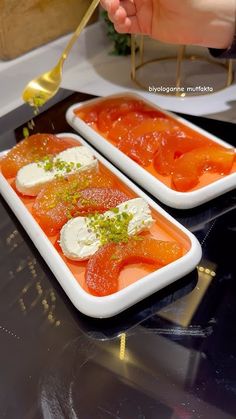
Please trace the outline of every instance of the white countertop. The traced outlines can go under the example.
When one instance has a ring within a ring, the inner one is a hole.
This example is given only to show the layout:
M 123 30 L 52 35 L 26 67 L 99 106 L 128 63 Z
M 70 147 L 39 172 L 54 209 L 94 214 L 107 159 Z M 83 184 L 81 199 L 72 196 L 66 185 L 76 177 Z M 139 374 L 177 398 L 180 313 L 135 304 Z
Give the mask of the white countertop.
M 119 57 L 110 55 L 111 45 L 106 36 L 104 26 L 99 22 L 85 29 L 72 51 L 64 67 L 62 87 L 73 90 L 102 96 L 123 91 L 132 90 L 137 92 L 165 109 L 196 115 L 200 115 L 227 121 L 236 122 L 236 83 L 221 92 L 197 97 L 180 98 L 169 96 L 163 96 L 138 90 L 130 79 L 130 57 Z M 4 115 L 22 104 L 21 93 L 29 80 L 54 66 L 70 36 L 70 34 L 13 60 L 5 62 L 0 61 L 0 116 Z

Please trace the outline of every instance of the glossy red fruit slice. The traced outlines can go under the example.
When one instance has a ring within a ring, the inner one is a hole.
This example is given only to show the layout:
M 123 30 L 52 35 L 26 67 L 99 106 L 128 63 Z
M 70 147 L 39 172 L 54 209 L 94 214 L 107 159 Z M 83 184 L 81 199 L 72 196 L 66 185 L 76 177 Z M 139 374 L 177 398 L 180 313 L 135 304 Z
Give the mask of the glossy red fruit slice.
M 122 125 L 119 125 L 124 121 L 120 120 L 118 127 L 113 126 L 113 128 L 108 135 L 109 139 L 111 131 L 113 136 L 117 135 L 118 139 L 117 144 L 119 149 L 124 153 L 143 166 L 148 166 L 152 161 L 155 154 L 158 149 L 159 141 L 160 134 L 164 131 L 168 129 L 175 129 L 175 124 L 171 121 L 164 118 L 155 118 L 151 119 L 149 116 L 142 119 L 140 119 L 138 124 L 132 124 L 125 130 L 124 126 L 122 132 Z
M 107 132 L 112 128 L 112 124 L 122 116 L 132 111 L 137 111 L 142 109 L 142 102 L 137 100 L 131 99 L 124 100 L 123 98 L 113 98 L 115 99 L 110 99 L 103 102 L 98 117 L 98 129 L 102 132 Z
M 205 171 L 216 172 L 220 174 L 225 175 L 229 174 L 232 168 L 235 156 L 235 153 L 233 149 L 228 149 L 218 146 L 213 146 L 211 147 L 202 147 L 198 149 L 193 150 L 185 154 L 176 160 L 172 177 L 172 182 L 175 189 L 182 192 L 185 192 L 195 187 L 199 183 L 199 178 Z
M 133 111 L 121 116 L 118 120 L 114 121 L 113 125 L 112 126 L 107 135 L 107 138 L 115 142 L 119 141 L 123 138 L 127 138 L 130 131 L 131 130 L 142 122 L 146 117 L 144 113 L 140 112 L 135 112 Z
M 174 127 L 173 123 L 166 119 L 162 118 L 158 118 L 152 119 L 148 117 L 140 121 L 138 125 L 131 127 L 129 127 L 127 135 L 120 136 L 118 143 L 118 146 L 121 151 L 143 166 L 148 166 L 151 162 L 158 148 L 159 144 L 159 137 L 161 132 L 166 129 L 170 129 Z
M 133 138 L 137 138 L 144 135 L 148 133 L 151 134 L 158 134 L 161 132 L 174 129 L 176 125 L 172 120 L 165 118 L 145 118 L 139 125 L 135 127 L 131 130 L 130 135 Z
M 114 293 L 118 290 L 118 279 L 121 269 L 126 265 L 132 263 L 144 263 L 155 264 L 160 267 L 168 264 L 180 258 L 183 254 L 182 248 L 179 244 L 174 242 L 160 241 L 150 238 L 143 237 L 142 240 L 131 239 L 127 244 L 121 244 L 109 243 L 98 250 L 88 261 L 85 280 L 90 292 L 95 295 L 100 296 L 105 296 Z
M 100 113 L 101 107 L 97 104 L 93 105 L 93 104 L 90 105 L 81 107 L 74 110 L 74 114 L 80 118 L 85 122 L 90 125 L 91 124 L 97 123 L 98 119 L 99 111 Z
M 134 139 L 129 137 L 125 139 L 121 139 L 118 144 L 119 149 L 128 156 L 138 163 L 143 166 L 148 166 L 151 162 L 159 146 L 159 135 L 155 133 L 148 133 Z
M 87 188 L 112 188 L 115 186 L 115 182 L 106 175 L 98 173 L 94 171 L 88 171 L 70 175 L 65 178 L 60 178 L 53 181 L 48 184 L 41 190 L 34 203 L 33 208 L 33 214 L 43 229 L 48 235 L 52 235 L 59 231 L 61 228 L 68 220 L 75 213 L 82 207 L 82 198 L 78 209 L 77 206 L 78 201 L 81 197 L 80 192 Z M 106 202 L 108 203 L 108 198 Z
M 70 147 L 78 146 L 78 142 L 76 140 L 67 138 L 65 139 L 59 138 L 51 134 L 37 134 L 26 138 L 13 147 L 1 161 L 1 168 L 3 175 L 7 178 L 15 177 L 19 169 L 25 165 L 35 161 L 47 155 L 53 155 L 58 153 Z
M 114 122 L 118 120 L 131 112 L 140 112 L 144 114 L 148 114 L 153 117 L 154 115 L 157 117 L 163 114 L 158 111 L 156 111 L 150 106 L 146 104 L 141 100 L 131 98 L 127 98 L 115 98 L 106 100 L 102 102 L 99 106 L 100 107 L 97 124 L 98 128 L 101 132 L 108 132 L 112 127 Z
M 84 215 L 97 212 L 102 213 L 106 211 L 111 208 L 113 208 L 122 203 L 130 199 L 126 194 L 121 191 L 117 189 L 107 188 L 99 188 L 93 187 L 95 188 L 89 188 L 85 189 L 80 192 L 78 201 L 75 207 L 75 211 L 73 215 L 79 216 L 80 215 Z
M 185 153 L 197 148 L 207 145 L 211 146 L 215 144 L 202 137 L 198 137 L 194 138 L 180 131 L 172 132 L 168 131 L 166 132 L 162 132 L 159 137 L 160 141 L 159 146 L 153 160 L 153 163 L 156 171 L 163 176 L 167 176 L 172 174 L 174 169 L 175 160 Z

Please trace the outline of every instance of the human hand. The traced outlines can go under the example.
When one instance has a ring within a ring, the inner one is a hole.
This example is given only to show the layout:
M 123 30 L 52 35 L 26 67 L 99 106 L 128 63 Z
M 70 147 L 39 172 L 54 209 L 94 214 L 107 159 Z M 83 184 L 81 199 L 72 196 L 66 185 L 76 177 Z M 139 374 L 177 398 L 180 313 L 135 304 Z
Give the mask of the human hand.
M 228 48 L 231 44 L 233 39 L 235 27 L 235 22 L 236 0 L 101 0 L 102 6 L 107 10 L 109 18 L 114 24 L 116 31 L 122 33 L 134 33 L 148 35 L 155 39 L 170 43 L 200 45 L 213 48 Z

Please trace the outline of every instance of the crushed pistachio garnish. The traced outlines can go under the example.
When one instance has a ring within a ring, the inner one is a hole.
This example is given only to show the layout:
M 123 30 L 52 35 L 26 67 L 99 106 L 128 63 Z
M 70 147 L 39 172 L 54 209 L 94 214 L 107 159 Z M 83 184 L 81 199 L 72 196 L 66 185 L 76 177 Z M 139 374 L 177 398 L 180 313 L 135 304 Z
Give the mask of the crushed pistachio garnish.
M 135 235 L 132 236 L 133 240 L 138 241 L 142 241 L 143 239 L 143 237 L 135 234 Z
M 66 216 L 68 220 L 72 218 L 73 216 L 69 210 L 66 212 Z
M 85 177 L 82 181 L 78 182 L 77 180 L 74 181 L 63 189 L 59 189 L 55 194 L 53 201 L 54 202 L 50 201 L 50 203 L 47 207 L 48 211 L 56 207 L 59 202 L 69 203 L 70 204 L 67 215 L 71 218 L 71 211 L 73 211 L 75 206 L 80 198 L 81 195 L 78 189 L 85 189 L 89 184 L 89 177 Z
M 24 127 L 23 130 L 23 137 L 25 138 L 29 137 L 29 129 L 26 127 Z
M 80 199 L 79 204 L 83 206 L 95 206 L 97 203 L 98 202 L 94 199 L 92 199 L 84 198 L 84 197 Z
M 40 94 L 35 96 L 27 102 L 32 108 L 33 106 L 33 112 L 35 116 L 39 114 L 39 108 L 45 104 L 46 100 L 46 99 L 43 94 Z M 35 126 L 35 123 L 33 119 L 32 119 L 27 123 L 27 127 L 29 128 L 24 127 L 23 130 L 23 134 L 24 138 L 27 138 L 29 135 L 29 130 L 33 130 Z
M 60 158 L 54 159 L 53 156 L 46 156 L 39 161 L 37 161 L 38 167 L 42 168 L 46 171 L 53 171 L 53 170 L 57 172 L 70 173 L 75 170 L 80 168 L 81 164 L 80 163 L 68 162 L 61 160 Z
M 80 196 L 80 191 L 79 193 L 78 189 L 85 189 L 89 184 L 89 179 L 87 176 L 82 182 L 76 181 L 78 180 L 72 181 L 70 185 L 66 186 L 65 189 L 61 189 L 55 193 L 55 198 L 58 203 L 59 201 L 64 202 L 71 202 L 75 205 Z
M 46 99 L 43 94 L 39 94 L 39 95 L 34 96 L 30 102 L 29 103 L 34 109 L 34 113 L 35 115 L 39 114 L 39 108 L 45 104 L 46 100 Z
M 29 130 L 33 130 L 35 126 L 35 124 L 33 120 L 33 119 L 27 123 L 27 127 L 23 127 L 23 137 L 25 138 L 29 137 L 29 134 L 30 136 Z
M 99 240 L 102 246 L 103 245 L 110 242 L 117 243 L 127 243 L 129 239 L 128 230 L 129 222 L 133 219 L 133 214 L 130 214 L 124 211 L 120 213 L 118 207 L 111 210 L 115 215 L 111 217 L 112 216 L 106 216 L 98 214 L 90 215 L 87 218 L 87 222 L 88 228 L 95 232 L 96 236 Z
M 33 106 L 33 112 L 35 116 L 39 114 L 39 107 L 44 105 L 45 101 L 45 97 L 44 99 L 43 95 L 38 95 L 31 99 L 28 103 L 32 108 Z M 23 130 L 23 134 L 24 138 L 30 137 L 29 136 L 29 130 L 33 130 L 35 126 L 35 123 L 33 119 L 32 119 L 27 123 L 27 127 L 24 127 Z
M 32 130 L 34 129 L 35 125 L 35 123 L 33 119 L 31 119 L 27 124 L 29 129 Z
M 116 207 L 109 210 L 116 214 L 120 213 L 119 212 L 119 208 Z
M 111 260 L 119 260 L 120 258 L 118 255 L 114 254 L 113 254 L 110 259 Z
M 83 244 L 87 246 L 89 246 L 93 244 L 93 241 L 89 240 L 85 240 L 84 242 L 83 240 Z

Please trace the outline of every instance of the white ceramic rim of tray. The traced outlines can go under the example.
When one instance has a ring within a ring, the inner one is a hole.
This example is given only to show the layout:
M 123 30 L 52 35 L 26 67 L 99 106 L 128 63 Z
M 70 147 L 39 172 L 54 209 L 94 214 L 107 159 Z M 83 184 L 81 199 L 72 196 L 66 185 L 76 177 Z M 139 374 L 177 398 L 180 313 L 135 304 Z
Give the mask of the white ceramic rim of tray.
M 170 188 L 148 172 L 137 163 L 105 139 L 82 120 L 74 114 L 74 110 L 85 105 L 102 101 L 107 98 L 112 98 L 124 96 L 136 97 L 141 100 L 170 117 L 202 134 L 211 140 L 228 148 L 233 148 L 233 146 L 202 129 L 182 118 L 157 106 L 136 93 L 126 92 L 121 93 L 99 98 L 92 99 L 72 105 L 66 112 L 66 118 L 68 123 L 88 141 L 101 152 L 133 180 L 162 202 L 170 207 L 181 209 L 188 209 L 193 208 L 209 201 L 235 188 L 236 182 L 236 173 L 232 173 L 201 188 L 190 192 L 179 192 Z
M 82 288 L 46 235 L 15 192 L 0 172 L 0 190 L 3 196 L 35 245 L 71 301 L 78 310 L 88 316 L 98 318 L 104 318 L 111 317 L 117 314 L 161 289 L 165 287 L 191 272 L 200 261 L 202 253 L 201 247 L 195 236 L 179 223 L 129 180 L 117 169 L 110 163 L 101 156 L 78 135 L 70 133 L 57 134 L 60 137 L 69 137 L 75 139 L 92 150 L 95 157 L 124 183 L 138 195 L 146 200 L 152 208 L 158 212 L 185 234 L 188 238 L 191 244 L 190 250 L 182 257 L 178 260 L 148 275 L 114 294 L 103 297 L 97 297 L 89 294 Z

